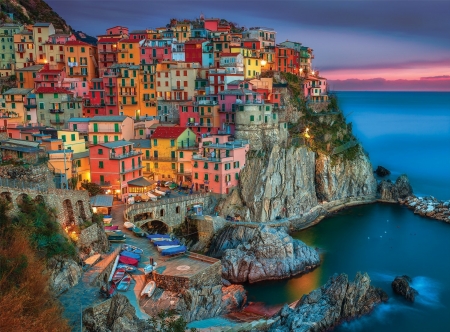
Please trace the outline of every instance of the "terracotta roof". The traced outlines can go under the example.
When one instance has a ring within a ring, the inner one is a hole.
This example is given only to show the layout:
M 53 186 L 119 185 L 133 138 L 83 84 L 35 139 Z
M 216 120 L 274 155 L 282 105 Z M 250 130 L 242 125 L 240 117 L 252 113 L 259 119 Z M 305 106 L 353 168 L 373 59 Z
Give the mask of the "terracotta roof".
M 177 138 L 188 128 L 184 127 L 163 127 L 159 126 L 151 136 L 152 139 L 161 138 Z
M 138 43 L 142 40 L 138 39 L 133 39 L 127 38 L 129 39 L 123 39 L 119 41 L 122 43 Z
M 74 41 L 67 41 L 65 44 L 65 46 L 74 46 L 81 45 L 88 46 L 92 46 L 92 45 L 85 42 L 80 41 L 78 40 Z
M 41 93 L 59 93 L 72 94 L 74 93 L 65 88 L 59 87 L 38 87 L 35 92 L 36 94 Z
M 236 56 L 240 54 L 241 53 L 235 52 L 237 53 L 221 53 L 220 56 L 225 57 Z

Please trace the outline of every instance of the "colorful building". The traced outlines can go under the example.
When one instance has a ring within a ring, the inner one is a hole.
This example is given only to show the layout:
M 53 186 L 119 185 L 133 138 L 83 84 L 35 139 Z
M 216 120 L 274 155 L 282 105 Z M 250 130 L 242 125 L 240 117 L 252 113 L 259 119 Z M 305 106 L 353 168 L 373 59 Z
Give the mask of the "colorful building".
M 129 140 L 134 138 L 134 122 L 132 118 L 125 116 L 95 116 L 89 121 L 88 130 L 88 140 L 90 144 L 95 144 L 105 143 L 123 140 Z
M 49 69 L 49 65 L 45 65 L 42 69 L 37 72 L 34 78 L 34 88 L 45 87 L 62 87 L 66 74 L 64 69 Z M 29 71 L 29 67 L 21 70 L 22 71 Z
M 175 181 L 178 174 L 184 172 L 184 165 L 186 161 L 178 162 L 178 152 L 183 151 L 196 145 L 196 134 L 191 129 L 184 127 L 171 127 L 159 126 L 151 136 L 151 146 L 150 155 L 147 159 L 151 161 L 153 165 L 149 165 L 153 172 L 155 180 L 170 180 Z
M 14 35 L 13 39 L 14 39 L 15 63 L 15 68 L 18 69 L 34 65 L 36 57 L 35 52 L 35 45 L 33 39 L 33 32 L 25 29 Z
M 105 101 L 105 93 L 103 83 L 103 78 L 95 78 L 91 80 L 89 93 L 85 97 L 83 101 L 83 116 L 87 117 L 91 117 L 101 115 L 113 115 L 113 111 L 111 109 L 109 114 L 107 113 Z
M 3 115 L 8 119 L 8 124 L 13 123 L 19 123 L 17 124 L 27 123 L 32 119 L 28 114 L 26 106 L 25 108 L 26 96 L 32 93 L 32 89 L 12 88 L 2 93 L 5 104 Z
M 276 71 L 289 73 L 297 75 L 299 74 L 300 64 L 300 54 L 297 50 L 279 45 L 275 46 L 276 58 L 276 64 L 275 69 Z
M 49 65 L 53 69 L 63 69 L 66 65 L 64 54 L 64 44 L 69 41 L 75 41 L 76 39 L 75 35 L 71 34 L 61 34 L 57 34 L 49 35 L 48 39 L 44 45 L 45 60 L 44 63 Z
M 118 43 L 119 54 L 118 59 L 118 64 L 139 65 L 140 63 L 140 39 L 132 39 L 126 38 L 128 39 L 121 39 Z
M 102 77 L 104 72 L 111 66 L 118 63 L 118 58 L 119 52 L 118 43 L 121 37 L 112 37 L 108 36 L 104 37 L 99 37 L 97 44 L 98 57 L 99 73 L 100 77 Z
M 213 192 L 219 194 L 228 194 L 231 188 L 236 187 L 239 182 L 239 176 L 241 169 L 245 166 L 246 160 L 246 155 L 249 150 L 249 142 L 245 140 L 240 140 L 228 141 L 229 136 L 215 135 L 202 140 L 198 154 L 193 154 L 191 162 L 192 166 L 194 191 Z
M 19 68 L 15 70 L 16 78 L 18 85 L 19 88 L 31 89 L 35 88 L 35 78 L 37 77 L 38 73 L 42 68 L 43 70 L 44 65 L 32 65 L 34 66 L 22 67 L 24 68 Z
M 157 40 L 148 39 L 139 41 L 140 50 L 139 57 L 140 63 L 147 64 L 154 64 L 166 60 L 172 60 L 172 39 L 155 39 Z
M 91 181 L 100 185 L 121 199 L 125 199 L 129 196 L 130 192 L 147 192 L 150 188 L 150 183 L 142 178 L 142 153 L 138 150 L 134 148 L 134 143 L 127 141 L 116 141 L 90 146 L 90 157 Z
M 97 50 L 96 46 L 80 41 L 69 41 L 65 43 L 64 52 L 64 56 L 67 62 L 66 67 L 66 76 L 72 78 L 80 78 L 85 81 L 91 81 L 93 78 L 98 77 Z
M 0 70 L 9 70 L 7 75 L 10 75 L 10 70 L 13 70 L 15 66 L 14 66 L 16 61 L 15 57 L 14 40 L 14 35 L 20 32 L 23 28 L 22 24 L 8 23 L 0 24 Z M 6 76 L 5 74 L 1 76 Z
M 190 40 L 185 42 L 185 60 L 186 62 L 195 63 L 203 63 L 202 56 L 204 46 L 209 43 L 209 41 L 204 39 L 193 39 L 195 40 Z

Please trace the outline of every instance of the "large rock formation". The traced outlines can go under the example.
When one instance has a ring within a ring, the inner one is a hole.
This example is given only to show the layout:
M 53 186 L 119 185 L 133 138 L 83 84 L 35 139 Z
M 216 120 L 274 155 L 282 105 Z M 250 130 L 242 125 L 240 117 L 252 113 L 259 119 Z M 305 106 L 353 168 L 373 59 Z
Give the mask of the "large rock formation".
M 136 311 L 133 305 L 129 302 L 128 298 L 121 294 L 117 294 L 112 298 L 95 307 L 86 308 L 83 313 L 83 325 L 86 331 L 99 332 L 114 332 L 155 331 L 146 321 L 139 319 L 136 315 Z
M 397 276 L 394 280 L 391 285 L 394 292 L 402 296 L 407 300 L 411 302 L 415 302 L 415 296 L 419 294 L 418 293 L 415 289 L 410 286 L 411 278 L 408 276 L 405 275 L 401 276 Z
M 47 265 L 47 269 L 50 274 L 50 288 L 54 291 L 55 295 L 59 295 L 77 284 L 81 276 L 82 270 L 81 268 L 74 260 L 66 258 L 60 257 L 54 257 L 48 261 Z
M 88 257 L 96 253 L 106 253 L 109 249 L 109 242 L 105 233 L 104 228 L 96 223 L 85 229 L 81 231 L 77 242 L 77 246 L 80 252 L 80 258 L 84 260 Z
M 395 184 L 388 180 L 384 180 L 379 183 L 377 187 L 377 194 L 381 200 L 390 201 L 396 202 L 399 199 L 403 199 L 407 197 L 412 195 L 413 191 L 408 179 L 407 175 L 403 174 L 397 178 Z
M 243 225 L 230 225 L 220 230 L 213 238 L 211 242 L 208 250 L 207 255 L 218 258 L 222 257 L 227 249 L 235 249 L 240 244 L 248 242 L 254 237 L 257 231 L 257 227 L 247 227 Z
M 410 209 L 414 210 L 414 213 L 423 216 L 438 220 L 444 221 L 450 224 L 450 200 L 444 201 L 439 200 L 431 196 L 427 197 L 418 197 L 414 196 L 409 196 L 403 200 L 404 199 L 399 199 L 399 203 L 406 205 Z
M 242 285 L 233 285 L 226 287 L 219 285 L 213 285 L 200 288 L 192 287 L 188 289 L 184 289 L 178 292 L 157 289 L 150 300 L 146 298 L 141 298 L 141 305 L 147 314 L 152 315 L 156 315 L 162 310 L 174 309 L 180 315 L 188 322 L 205 319 L 240 310 L 247 300 L 246 293 Z
M 284 228 L 272 228 L 265 226 L 254 230 L 252 238 L 248 241 L 238 245 L 236 249 L 232 249 L 226 250 L 222 260 L 222 276 L 227 280 L 237 283 L 262 281 L 263 280 L 287 278 L 300 273 L 306 272 L 319 265 L 320 259 L 317 251 L 309 247 L 299 240 L 295 240 L 289 236 Z
M 240 187 L 219 204 L 218 209 L 223 216 L 238 214 L 245 220 L 265 222 L 273 220 L 278 216 L 285 217 L 299 217 L 308 212 L 321 201 L 331 201 L 351 197 L 376 195 L 376 181 L 373 175 L 373 170 L 369 160 L 360 147 L 354 160 L 339 159 L 332 161 L 330 157 L 319 153 L 316 159 L 316 153 L 305 147 L 297 147 L 284 148 L 276 145 L 268 152 L 251 152 L 245 166 L 240 175 Z
M 278 315 L 279 320 L 271 326 L 270 331 L 283 332 L 294 331 L 298 332 L 317 331 L 326 331 L 330 329 L 343 321 L 349 320 L 370 313 L 377 304 L 387 301 L 388 297 L 385 292 L 370 285 L 370 277 L 366 274 L 357 273 L 355 280 L 349 283 L 347 274 L 335 275 L 322 287 L 301 298 L 297 305 L 292 309 L 285 305 Z
M 329 156 L 319 153 L 316 162 L 315 176 L 316 186 L 316 193 L 319 200 L 324 201 L 331 201 L 338 200 L 349 197 L 375 195 L 377 185 L 373 173 L 372 166 L 366 154 L 359 148 L 357 156 L 352 160 L 340 160 L 334 163 Z
M 375 169 L 375 174 L 380 177 L 383 177 L 391 174 L 391 172 L 387 169 L 382 166 L 378 166 L 376 170 Z

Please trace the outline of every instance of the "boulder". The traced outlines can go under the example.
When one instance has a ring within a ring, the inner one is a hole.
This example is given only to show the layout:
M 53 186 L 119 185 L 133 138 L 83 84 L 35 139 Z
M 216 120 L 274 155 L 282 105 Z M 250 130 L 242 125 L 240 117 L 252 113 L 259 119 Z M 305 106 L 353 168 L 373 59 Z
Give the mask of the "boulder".
M 377 187 L 377 193 L 379 198 L 383 200 L 388 201 L 396 202 L 400 199 L 404 199 L 412 195 L 413 191 L 408 179 L 407 175 L 403 174 L 397 178 L 396 182 L 394 184 L 389 180 L 384 180 L 379 183 Z
M 293 309 L 285 305 L 274 319 L 279 319 L 271 326 L 269 331 L 283 332 L 294 331 L 310 332 L 321 331 L 326 331 L 331 329 L 338 324 L 361 316 L 370 313 L 377 304 L 388 301 L 388 295 L 382 290 L 374 287 L 370 285 L 370 279 L 367 273 L 358 273 L 355 278 L 354 282 L 349 282 L 347 274 L 333 275 L 324 286 L 311 292 L 311 293 L 302 297 Z
M 383 177 L 391 174 L 391 172 L 387 169 L 382 166 L 378 166 L 376 170 L 375 171 L 376 175 L 380 177 Z
M 400 295 L 404 297 L 407 301 L 414 302 L 415 300 L 415 296 L 419 294 L 418 293 L 415 289 L 410 286 L 411 278 L 408 276 L 405 275 L 401 276 L 397 276 L 394 280 L 391 285 L 395 293 Z
M 318 253 L 315 249 L 309 247 L 299 240 L 295 240 L 287 234 L 286 229 L 282 227 L 274 228 L 266 226 L 262 226 L 254 229 L 253 237 L 246 242 L 242 243 L 235 249 L 227 249 L 222 259 L 222 277 L 234 283 L 255 282 L 264 280 L 288 278 L 297 274 L 309 271 L 320 264 L 320 259 Z

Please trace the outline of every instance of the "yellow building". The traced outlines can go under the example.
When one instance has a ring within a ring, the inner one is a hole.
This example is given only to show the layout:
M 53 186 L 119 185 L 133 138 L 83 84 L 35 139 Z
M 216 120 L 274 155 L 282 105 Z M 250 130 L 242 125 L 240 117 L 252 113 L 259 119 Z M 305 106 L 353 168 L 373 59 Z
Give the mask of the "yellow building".
M 184 171 L 184 159 L 179 162 L 179 151 L 190 147 L 194 147 L 196 143 L 196 134 L 190 129 L 183 127 L 173 127 L 159 126 L 151 136 L 150 141 L 151 143 L 150 154 L 145 160 L 150 160 L 151 162 L 149 168 L 153 172 L 155 180 L 168 181 L 176 181 L 178 173 L 180 173 L 180 167 L 179 163 L 183 164 L 182 171 Z
M 152 164 L 150 156 L 151 156 L 151 146 L 150 139 L 134 139 L 129 141 L 133 143 L 136 150 L 140 150 L 142 154 L 143 167 L 143 176 L 148 179 L 153 180 L 154 178 L 154 169 L 152 168 Z
M 7 73 L 9 73 L 13 70 L 15 61 L 14 40 L 13 36 L 18 33 L 24 28 L 21 24 L 7 23 L 2 23 L 0 26 L 0 48 L 1 52 L 0 57 L 0 70 L 11 70 Z
M 15 69 L 22 68 L 33 65 L 36 58 L 35 51 L 35 46 L 33 40 L 33 31 L 23 30 L 14 35 L 13 39 L 14 39 L 15 63 Z
M 118 74 L 117 82 L 117 92 L 119 104 L 119 114 L 122 115 L 134 118 L 140 118 L 140 97 L 141 75 L 140 66 L 136 65 L 120 64 L 115 64 L 110 67 L 114 72 Z
M 34 47 L 35 51 L 36 61 L 37 64 L 43 64 L 47 63 L 47 60 L 45 50 L 45 44 L 48 40 L 49 36 L 55 34 L 55 29 L 52 23 L 35 23 L 32 30 L 33 34 Z
M 140 48 L 139 39 L 123 39 L 118 42 L 118 49 L 120 53 L 118 57 L 118 64 L 127 64 L 140 65 Z
M 64 56 L 66 63 L 66 74 L 68 78 L 80 78 L 84 81 L 90 81 L 94 78 L 96 78 L 98 74 L 97 51 L 97 47 L 81 41 L 68 41 L 64 46 Z
M 55 34 L 49 36 L 49 38 L 45 44 L 43 45 L 46 59 L 45 63 L 49 64 L 50 68 L 55 69 L 62 69 L 66 66 L 65 62 L 64 53 L 64 48 L 65 48 L 64 44 L 68 41 L 75 41 L 76 39 L 74 35 L 66 34 Z
M 240 52 L 244 57 L 244 79 L 258 78 L 261 73 L 261 60 L 257 51 L 251 49 L 240 47 L 231 47 L 231 53 L 235 53 Z
M 174 36 L 178 41 L 179 42 L 184 42 L 190 39 L 191 35 L 191 26 L 190 22 L 178 22 L 171 28 L 174 32 Z
M 3 93 L 3 98 L 5 102 L 4 112 L 7 116 L 8 120 L 8 123 L 16 123 L 21 124 L 26 123 L 30 120 L 32 116 L 28 117 L 27 110 L 25 106 L 25 100 L 27 96 L 31 94 L 32 89 L 11 88 Z
M 138 80 L 139 90 L 139 101 L 138 116 L 135 118 L 137 119 L 144 116 L 157 116 L 156 84 L 156 64 L 140 64 L 140 79 Z
M 48 161 L 48 165 L 51 170 L 53 170 L 56 178 L 55 181 L 58 188 L 67 188 L 65 181 L 72 182 L 71 177 L 72 179 L 73 173 L 72 163 L 73 157 L 73 152 L 68 149 L 62 150 L 53 150 L 47 151 L 49 160 Z M 68 183 L 68 188 L 72 186 Z

